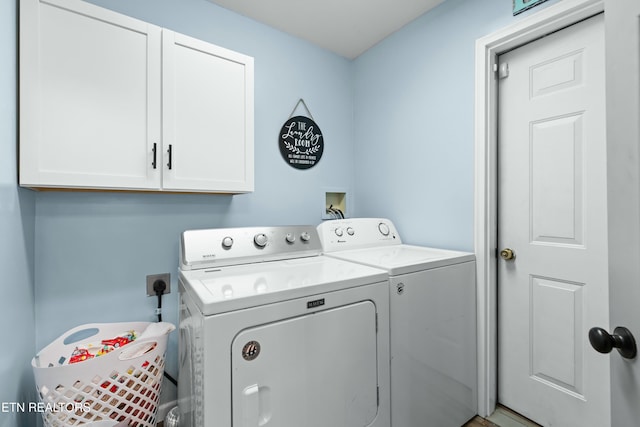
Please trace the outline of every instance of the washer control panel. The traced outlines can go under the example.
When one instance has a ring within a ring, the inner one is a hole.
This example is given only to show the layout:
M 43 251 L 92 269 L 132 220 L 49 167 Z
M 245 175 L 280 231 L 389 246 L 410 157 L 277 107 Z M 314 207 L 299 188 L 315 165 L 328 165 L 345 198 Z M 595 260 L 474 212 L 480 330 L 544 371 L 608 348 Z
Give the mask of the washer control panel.
M 180 270 L 187 270 L 225 266 L 267 261 L 321 255 L 321 244 L 316 227 L 308 226 L 247 227 L 235 228 L 224 228 L 197 230 L 189 230 L 182 233 L 180 245 Z
M 394 225 L 390 220 L 381 218 L 353 218 L 355 219 L 333 220 L 328 220 L 320 224 L 317 228 L 324 252 L 330 252 L 340 250 L 353 249 L 364 247 L 394 245 L 402 244 L 400 237 Z

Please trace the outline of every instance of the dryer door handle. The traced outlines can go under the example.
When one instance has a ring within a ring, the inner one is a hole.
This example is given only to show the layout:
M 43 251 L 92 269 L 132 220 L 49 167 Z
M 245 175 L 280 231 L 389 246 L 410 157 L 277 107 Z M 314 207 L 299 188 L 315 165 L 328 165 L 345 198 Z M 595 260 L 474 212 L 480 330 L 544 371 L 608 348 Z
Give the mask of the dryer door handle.
M 265 425 L 271 420 L 271 412 L 269 407 L 270 395 L 269 397 L 270 388 L 265 386 L 260 387 L 258 384 L 254 384 L 245 388 L 243 392 L 242 413 L 243 422 L 242 427 L 256 427 Z
M 254 427 L 259 425 L 259 414 L 260 410 L 259 405 L 259 386 L 255 384 L 245 388 L 243 392 L 243 427 Z

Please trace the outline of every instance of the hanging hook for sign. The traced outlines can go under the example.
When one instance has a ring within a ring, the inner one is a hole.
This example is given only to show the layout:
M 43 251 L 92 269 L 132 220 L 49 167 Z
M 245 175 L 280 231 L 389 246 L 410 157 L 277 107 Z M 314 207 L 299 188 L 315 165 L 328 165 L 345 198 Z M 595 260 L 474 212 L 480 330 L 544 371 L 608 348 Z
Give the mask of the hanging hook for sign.
M 309 118 L 310 118 L 315 121 L 308 107 L 303 99 L 304 98 L 300 98 L 296 104 L 289 117 L 289 119 L 291 119 L 300 104 L 301 103 L 302 103 L 308 114 Z

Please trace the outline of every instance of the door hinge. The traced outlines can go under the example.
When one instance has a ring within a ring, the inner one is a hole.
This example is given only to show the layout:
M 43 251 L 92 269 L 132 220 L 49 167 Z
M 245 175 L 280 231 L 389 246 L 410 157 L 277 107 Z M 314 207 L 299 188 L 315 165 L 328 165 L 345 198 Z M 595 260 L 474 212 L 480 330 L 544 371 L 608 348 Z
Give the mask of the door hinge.
M 498 78 L 500 79 L 504 79 L 508 77 L 509 75 L 509 67 L 507 62 L 503 62 L 505 63 L 500 63 L 498 66 L 496 63 L 498 70 L 497 68 Z

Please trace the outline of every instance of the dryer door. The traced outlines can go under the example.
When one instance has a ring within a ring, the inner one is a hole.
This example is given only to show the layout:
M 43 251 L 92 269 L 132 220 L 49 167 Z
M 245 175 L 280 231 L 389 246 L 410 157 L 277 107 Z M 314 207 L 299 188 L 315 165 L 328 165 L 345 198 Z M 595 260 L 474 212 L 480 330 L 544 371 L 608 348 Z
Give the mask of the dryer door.
M 233 425 L 241 427 L 271 426 L 286 427 L 343 427 L 366 426 L 372 423 L 376 416 L 378 408 L 377 390 L 376 313 L 375 306 L 370 300 L 256 327 L 239 332 L 232 344 Z

